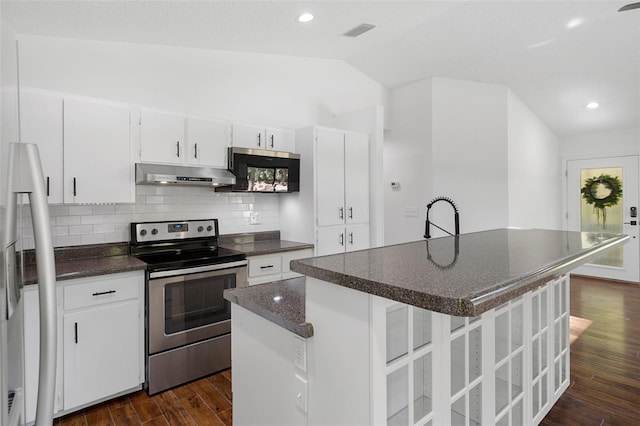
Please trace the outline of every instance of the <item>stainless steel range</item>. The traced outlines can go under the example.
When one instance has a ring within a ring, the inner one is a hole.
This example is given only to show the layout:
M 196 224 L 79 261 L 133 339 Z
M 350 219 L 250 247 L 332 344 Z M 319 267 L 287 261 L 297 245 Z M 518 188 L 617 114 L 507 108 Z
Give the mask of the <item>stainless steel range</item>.
M 247 285 L 247 262 L 244 254 L 218 247 L 219 232 L 217 219 L 131 223 L 131 234 L 130 249 L 132 255 L 147 263 L 146 298 L 146 389 L 150 395 L 227 368 L 231 367 L 231 310 L 229 302 L 223 299 L 223 290 Z

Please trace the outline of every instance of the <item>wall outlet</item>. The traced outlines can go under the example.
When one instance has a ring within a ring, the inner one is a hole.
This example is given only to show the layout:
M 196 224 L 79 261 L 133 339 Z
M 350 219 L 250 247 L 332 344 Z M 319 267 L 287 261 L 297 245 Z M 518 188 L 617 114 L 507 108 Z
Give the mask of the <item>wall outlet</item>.
M 303 412 L 307 413 L 307 402 L 308 396 L 307 389 L 307 381 L 303 378 L 296 374 L 295 377 L 295 393 L 296 403 L 297 407 L 301 409 Z
M 294 365 L 299 369 L 304 372 L 306 372 L 306 341 L 298 337 L 294 337 Z
M 408 217 L 418 217 L 418 208 L 416 207 L 405 207 L 405 216 Z
M 261 222 L 261 214 L 258 212 L 251 212 L 250 219 L 250 224 L 260 224 Z

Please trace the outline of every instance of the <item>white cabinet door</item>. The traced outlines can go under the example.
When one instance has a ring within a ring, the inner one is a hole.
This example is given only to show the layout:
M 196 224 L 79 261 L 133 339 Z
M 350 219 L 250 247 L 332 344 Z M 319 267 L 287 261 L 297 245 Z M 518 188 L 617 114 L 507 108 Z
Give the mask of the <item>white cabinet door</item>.
M 38 146 L 44 176 L 48 193 L 48 201 L 55 204 L 63 202 L 63 98 L 59 96 L 29 92 L 20 92 L 20 121 L 21 141 L 25 143 L 32 143 Z M 24 199 L 26 203 L 28 199 L 26 195 Z
M 341 253 L 345 253 L 346 238 L 345 227 L 326 227 L 317 229 L 317 242 L 316 240 L 317 255 L 320 256 Z
M 64 409 L 68 410 L 135 387 L 141 383 L 139 367 L 140 342 L 143 337 L 139 332 L 139 304 L 137 300 L 131 300 L 123 303 L 104 305 L 90 309 L 64 314 Z
M 130 109 L 110 104 L 74 99 L 64 99 L 64 203 L 102 203 L 133 202 L 133 169 L 130 158 Z
M 240 147 L 258 149 L 267 149 L 266 135 L 265 128 L 261 127 L 238 124 L 233 124 L 232 135 L 232 145 L 235 147 Z
M 141 151 L 141 162 L 181 164 L 185 162 L 185 117 L 179 115 L 147 110 L 142 110 L 140 123 Z
M 205 119 L 193 118 L 187 118 L 187 138 L 188 142 L 187 163 L 192 164 L 204 165 L 222 168 L 227 168 L 227 149 L 230 145 L 229 130 L 229 125 L 225 122 Z
M 355 225 L 353 226 L 348 226 L 346 229 L 346 251 L 353 251 L 366 249 L 370 248 L 369 225 Z
M 345 133 L 345 195 L 346 223 L 369 223 L 369 146 L 368 135 L 356 133 Z
M 39 319 L 39 296 L 38 285 L 28 285 L 23 288 L 24 314 L 24 375 L 25 403 L 25 423 L 30 423 L 35 420 L 37 400 L 39 373 L 40 336 L 39 332 L 40 328 Z M 61 343 L 62 337 L 62 332 L 58 325 L 57 340 L 58 338 L 56 377 L 56 396 L 54 400 L 54 414 L 61 410 L 62 378 L 62 347 Z M 62 323 L 59 319 L 58 324 Z M 59 314 L 59 318 L 63 317 Z
M 266 149 L 278 151 L 295 152 L 295 131 L 287 129 L 282 129 L 268 128 L 266 130 L 267 138 L 267 142 Z
M 327 129 L 317 129 L 316 158 L 316 173 L 317 221 L 318 226 L 345 224 L 344 191 L 345 170 L 344 165 L 344 132 Z

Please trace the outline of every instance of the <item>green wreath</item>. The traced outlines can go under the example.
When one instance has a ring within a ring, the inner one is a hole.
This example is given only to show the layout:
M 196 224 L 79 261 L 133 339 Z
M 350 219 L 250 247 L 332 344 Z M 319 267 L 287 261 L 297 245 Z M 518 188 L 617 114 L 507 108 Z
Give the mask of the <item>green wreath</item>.
M 581 189 L 582 196 L 586 203 L 594 206 L 594 212 L 597 216 L 597 221 L 599 224 L 601 213 L 603 220 L 603 229 L 606 225 L 606 208 L 617 205 L 622 196 L 622 183 L 618 177 L 603 174 L 599 176 L 587 179 L 584 185 Z M 604 194 L 598 194 L 599 191 L 603 186 L 608 193 Z

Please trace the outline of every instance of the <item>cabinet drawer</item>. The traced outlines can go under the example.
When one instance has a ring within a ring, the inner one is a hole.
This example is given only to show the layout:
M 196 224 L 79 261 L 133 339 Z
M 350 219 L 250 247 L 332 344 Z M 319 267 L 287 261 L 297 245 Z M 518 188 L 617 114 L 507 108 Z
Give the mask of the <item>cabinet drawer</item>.
M 250 258 L 248 262 L 249 268 L 249 277 L 258 277 L 267 275 L 278 274 L 281 272 L 281 266 L 282 258 L 279 254 L 275 256 L 269 256 Z
M 292 260 L 313 257 L 313 249 L 305 249 L 303 250 L 299 250 L 287 252 L 282 253 L 282 272 L 287 274 L 290 270 L 290 263 Z M 298 274 L 294 274 L 294 276 L 299 276 Z
M 142 274 L 135 273 L 133 274 L 119 274 L 74 280 L 73 284 L 68 284 L 64 286 L 64 309 L 67 310 L 98 305 L 105 303 L 110 303 L 130 299 L 134 299 L 139 297 L 139 282 L 144 278 Z

